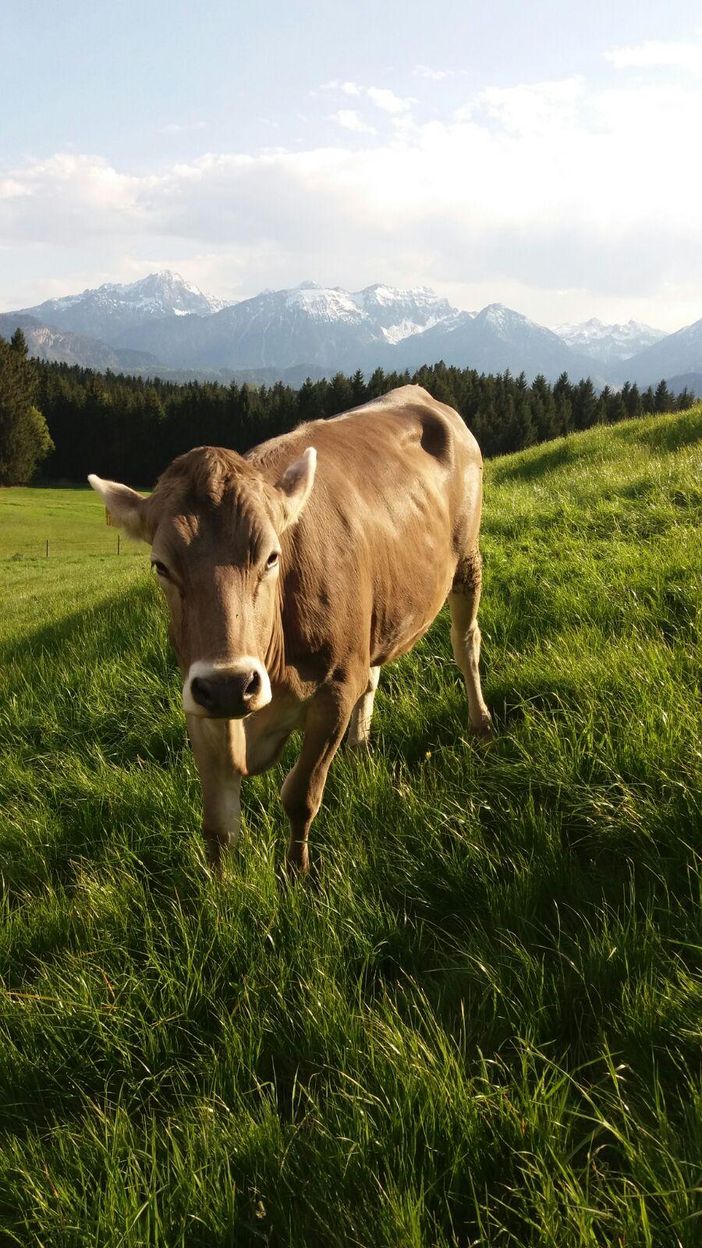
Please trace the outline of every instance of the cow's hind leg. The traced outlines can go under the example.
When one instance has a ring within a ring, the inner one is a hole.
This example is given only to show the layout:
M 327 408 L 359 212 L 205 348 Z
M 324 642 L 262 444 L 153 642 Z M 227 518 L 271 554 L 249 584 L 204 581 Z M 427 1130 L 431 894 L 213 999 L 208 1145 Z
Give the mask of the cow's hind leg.
M 455 660 L 464 678 L 467 695 L 469 724 L 475 733 L 482 736 L 490 736 L 492 729 L 491 717 L 482 695 L 479 668 L 481 637 L 477 619 L 481 588 L 482 560 L 477 551 L 459 562 L 448 601 L 451 615 L 451 641 Z
M 329 767 L 346 731 L 353 708 L 357 700 L 357 687 L 353 690 L 344 684 L 321 688 L 308 706 L 301 751 L 297 762 L 286 778 L 281 791 L 282 802 L 290 821 L 291 833 L 287 856 L 288 873 L 292 875 L 307 873 L 309 866 L 308 835 L 311 824 L 320 807 Z
M 348 731 L 346 738 L 346 743 L 351 749 L 367 745 L 369 738 L 375 695 L 379 681 L 380 667 L 370 667 L 368 683 L 364 692 L 358 700 L 351 715 Z

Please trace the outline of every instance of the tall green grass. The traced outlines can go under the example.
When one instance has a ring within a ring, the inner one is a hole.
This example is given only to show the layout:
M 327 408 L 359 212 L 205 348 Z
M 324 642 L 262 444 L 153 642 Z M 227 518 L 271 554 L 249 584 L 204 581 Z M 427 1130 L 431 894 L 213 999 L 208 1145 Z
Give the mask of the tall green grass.
M 485 505 L 484 688 L 499 730 L 489 746 L 472 742 L 443 616 L 413 654 L 382 673 L 370 757 L 338 757 L 312 834 L 317 885 L 280 890 L 276 873 L 287 833 L 277 794 L 286 763 L 245 786 L 245 829 L 238 854 L 221 883 L 207 877 L 197 828 L 199 798 L 159 596 L 140 559 L 6 560 L 0 646 L 0 851 L 3 913 L 0 928 L 0 1239 L 20 1245 L 270 1246 L 355 1245 L 394 1248 L 500 1246 L 694 1248 L 702 1242 L 702 772 L 699 629 L 702 582 L 702 408 L 576 436 L 488 465 Z

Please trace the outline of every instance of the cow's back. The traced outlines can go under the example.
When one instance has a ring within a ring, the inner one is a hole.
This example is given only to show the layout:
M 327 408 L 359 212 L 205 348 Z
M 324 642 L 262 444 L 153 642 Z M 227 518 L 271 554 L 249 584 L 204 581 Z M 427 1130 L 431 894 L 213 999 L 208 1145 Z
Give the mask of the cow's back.
M 459 560 L 476 546 L 480 519 L 482 462 L 478 445 L 458 415 L 417 386 L 407 386 L 332 420 L 311 422 L 252 451 L 248 457 L 271 482 L 309 445 L 317 449 L 317 471 L 312 495 L 298 523 L 283 545 L 286 586 L 286 640 L 294 650 L 325 656 L 323 663 L 342 665 L 349 647 L 367 649 L 370 663 L 383 662 L 407 650 L 431 623 L 447 596 Z

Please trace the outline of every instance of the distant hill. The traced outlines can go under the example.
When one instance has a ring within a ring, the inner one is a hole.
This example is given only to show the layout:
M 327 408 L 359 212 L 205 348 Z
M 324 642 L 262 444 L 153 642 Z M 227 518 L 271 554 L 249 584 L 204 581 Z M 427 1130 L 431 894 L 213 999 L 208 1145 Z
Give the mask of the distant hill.
M 212 367 L 236 370 L 274 370 L 277 374 L 303 364 L 330 372 L 359 368 L 369 359 L 381 360 L 393 346 L 455 314 L 449 303 L 425 289 L 403 291 L 377 285 L 354 293 L 335 288 L 323 288 L 309 282 L 291 290 L 269 291 L 225 308 L 209 317 L 167 317 L 120 335 L 120 345 L 134 347 L 139 344 L 171 366 Z
M 674 392 L 678 393 L 684 390 L 688 390 L 699 398 L 702 397 L 702 371 L 681 374 L 668 379 L 668 386 Z
M 355 292 L 305 281 L 293 289 L 271 290 L 232 304 L 206 294 L 174 272 L 165 270 L 128 284 L 110 283 L 3 315 L 4 325 L 25 323 L 32 331 L 31 349 L 45 358 L 179 379 L 246 378 L 255 381 L 293 380 L 381 368 L 401 372 L 442 360 L 456 367 L 527 374 L 529 381 L 539 372 L 552 381 L 565 371 L 572 380 L 589 376 L 596 386 L 620 385 L 627 379 L 646 385 L 702 370 L 702 320 L 671 335 L 633 320 L 621 325 L 605 325 L 596 318 L 551 330 L 496 302 L 477 312 L 459 310 L 426 287 L 400 289 L 377 283 Z
M 702 374 L 702 318 L 692 324 L 664 338 L 633 357 L 627 363 L 626 370 L 629 378 L 645 385 L 652 384 L 661 377 L 668 379 L 686 374 Z
M 601 366 L 591 358 L 568 347 L 557 334 L 522 315 L 500 304 L 490 304 L 477 314 L 458 313 L 422 333 L 413 335 L 395 348 L 394 357 L 387 357 L 386 366 L 415 368 L 428 361 L 442 360 L 447 364 L 463 367 L 467 364 L 480 371 L 499 372 L 509 369 L 514 374 L 525 372 L 530 380 L 540 372 L 553 381 L 564 371 L 572 378 L 591 376 L 597 384 L 604 384 Z
M 48 361 L 76 365 L 101 371 L 128 372 L 153 369 L 157 363 L 155 357 L 144 351 L 113 348 L 101 341 L 87 335 L 59 330 L 43 324 L 35 317 L 20 313 L 0 314 L 0 336 L 8 340 L 19 327 L 24 334 L 31 355 Z

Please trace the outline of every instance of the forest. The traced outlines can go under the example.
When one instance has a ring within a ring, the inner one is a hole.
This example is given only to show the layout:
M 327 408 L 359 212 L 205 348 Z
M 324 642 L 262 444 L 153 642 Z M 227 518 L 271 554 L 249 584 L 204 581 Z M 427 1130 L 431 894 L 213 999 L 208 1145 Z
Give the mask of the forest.
M 489 459 L 599 424 L 612 424 L 644 414 L 683 410 L 695 402 L 692 392 L 671 393 L 665 381 L 642 391 L 634 384 L 598 392 L 589 378 L 572 383 L 564 373 L 553 385 L 540 375 L 529 384 L 524 374 L 482 374 L 471 368 L 447 367 L 442 361 L 411 373 L 387 373 L 378 368 L 368 379 L 361 372 L 306 382 L 297 390 L 286 384 L 197 382 L 182 383 L 95 372 L 81 367 L 30 359 L 20 330 L 9 344 L 0 339 L 0 484 L 23 484 L 38 478 L 47 483 L 83 481 L 89 472 L 143 486 L 150 485 L 173 457 L 199 444 L 223 445 L 243 453 L 257 443 L 286 432 L 305 420 L 329 418 L 408 382 L 416 382 L 459 412 Z

